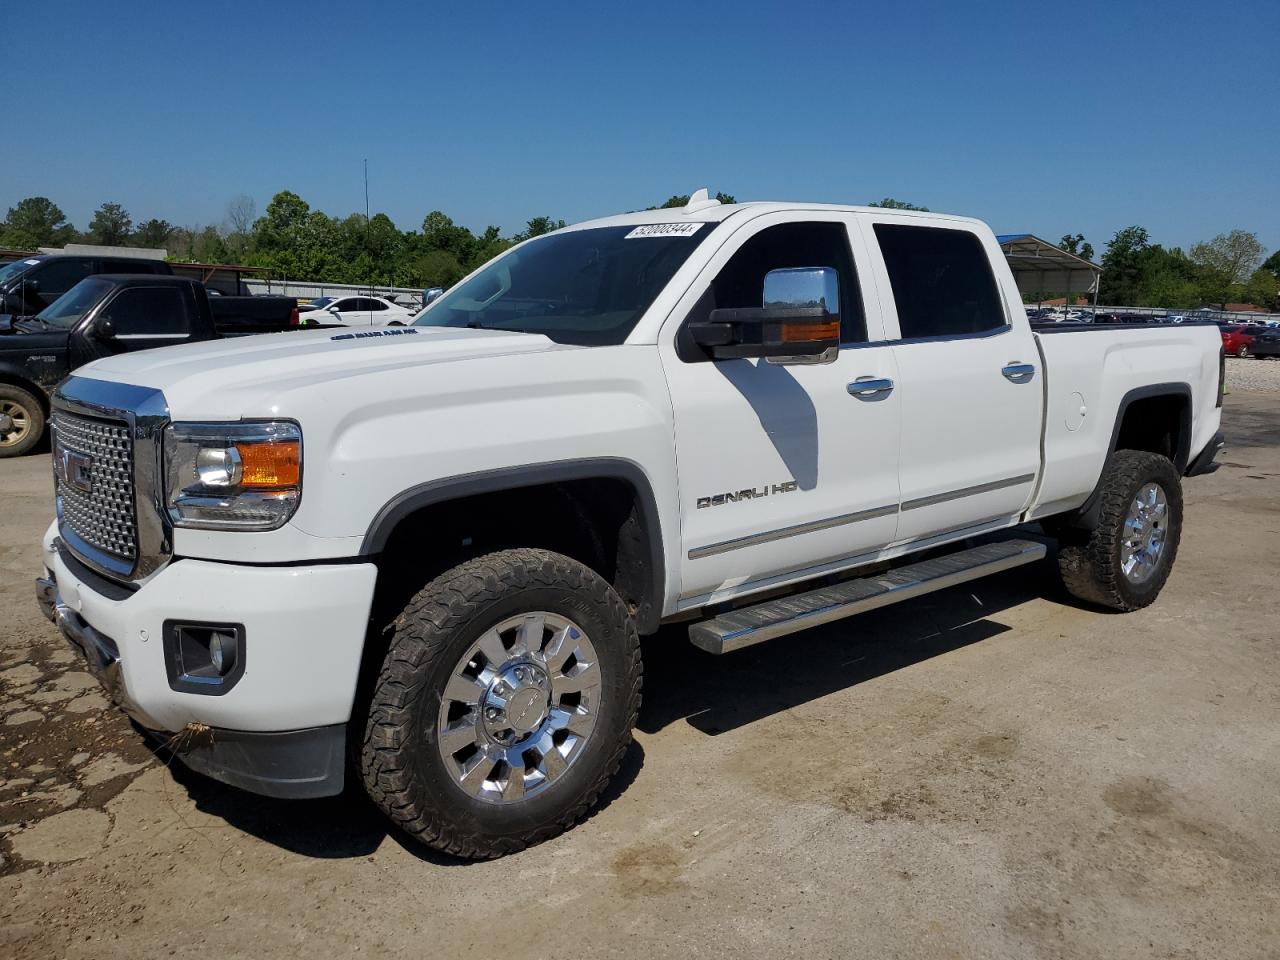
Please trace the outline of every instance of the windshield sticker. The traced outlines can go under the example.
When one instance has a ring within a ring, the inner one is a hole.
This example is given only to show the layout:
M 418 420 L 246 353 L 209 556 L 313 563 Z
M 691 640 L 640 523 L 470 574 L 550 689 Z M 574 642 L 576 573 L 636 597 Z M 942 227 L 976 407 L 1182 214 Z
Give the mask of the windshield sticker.
M 329 338 L 333 341 L 342 341 L 360 339 L 386 337 L 394 337 L 408 335 L 417 335 L 419 330 L 411 328 L 391 328 L 384 330 L 374 330 L 335 335 Z
M 694 235 L 704 223 L 698 222 L 693 223 L 663 223 L 638 226 L 625 235 L 624 239 L 675 236 L 686 237 Z

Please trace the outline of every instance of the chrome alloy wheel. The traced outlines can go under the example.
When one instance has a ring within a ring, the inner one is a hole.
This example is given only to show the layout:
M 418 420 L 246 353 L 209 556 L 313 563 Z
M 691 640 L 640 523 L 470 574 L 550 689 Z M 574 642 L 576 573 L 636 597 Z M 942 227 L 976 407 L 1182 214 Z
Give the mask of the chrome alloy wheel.
M 0 400 L 0 447 L 15 446 L 24 440 L 31 427 L 31 414 L 22 404 L 12 400 Z
M 436 733 L 440 754 L 455 783 L 470 796 L 490 803 L 510 803 L 535 795 L 557 781 L 582 753 L 596 723 L 602 680 L 595 650 L 585 632 L 569 619 L 547 612 L 531 612 L 504 620 L 479 638 L 453 669 L 442 695 Z
M 1164 549 L 1168 530 L 1168 502 L 1164 491 L 1157 483 L 1148 483 L 1140 489 L 1129 507 L 1124 525 L 1121 543 L 1121 569 L 1128 580 L 1133 583 L 1143 583 L 1154 574 Z

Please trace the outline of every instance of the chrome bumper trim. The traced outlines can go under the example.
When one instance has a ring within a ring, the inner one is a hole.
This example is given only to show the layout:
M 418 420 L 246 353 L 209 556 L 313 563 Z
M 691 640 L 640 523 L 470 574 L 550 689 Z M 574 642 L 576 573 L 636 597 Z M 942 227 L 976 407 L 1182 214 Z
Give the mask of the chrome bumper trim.
M 57 589 L 56 581 L 50 577 L 36 579 L 37 601 L 42 610 L 56 625 L 74 652 L 78 654 L 87 669 L 98 681 L 110 698 L 137 722 L 150 729 L 156 729 L 159 725 L 145 714 L 130 697 L 123 676 L 119 651 L 114 640 L 92 627 L 80 614 L 62 601 Z

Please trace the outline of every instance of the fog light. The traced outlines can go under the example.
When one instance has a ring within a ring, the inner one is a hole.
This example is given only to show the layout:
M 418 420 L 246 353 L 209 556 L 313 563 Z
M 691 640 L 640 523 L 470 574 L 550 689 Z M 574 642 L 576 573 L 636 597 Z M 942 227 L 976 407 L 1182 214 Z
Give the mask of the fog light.
M 171 688 L 178 691 L 219 696 L 231 689 L 244 673 L 245 653 L 245 633 L 243 625 L 164 621 L 164 653 Z
M 209 647 L 210 657 L 211 663 L 216 673 L 220 675 L 226 674 L 223 644 L 223 638 L 221 634 L 215 633 L 211 636 Z

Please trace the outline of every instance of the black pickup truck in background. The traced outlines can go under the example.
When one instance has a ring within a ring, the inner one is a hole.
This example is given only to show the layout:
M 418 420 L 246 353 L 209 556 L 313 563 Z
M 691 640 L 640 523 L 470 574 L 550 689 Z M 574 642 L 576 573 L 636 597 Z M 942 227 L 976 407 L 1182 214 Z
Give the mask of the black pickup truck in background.
M 226 337 L 299 329 L 295 298 L 210 296 L 198 281 L 166 274 L 89 275 L 34 316 L 0 315 L 0 458 L 18 456 L 32 449 L 44 435 L 51 391 L 71 371 L 92 360 L 116 353 Z
M 0 315 L 8 314 L 16 319 L 34 316 L 88 276 L 100 274 L 135 274 L 143 276 L 192 276 L 193 265 L 173 264 L 148 257 L 113 256 L 102 253 L 37 253 L 0 266 Z M 217 281 L 222 289 L 207 288 L 212 297 L 229 296 L 231 300 L 253 305 L 242 307 L 244 311 L 251 311 L 262 320 L 283 322 L 298 303 L 291 297 L 258 297 L 249 295 L 237 273 L 229 290 L 225 278 Z M 229 303 L 224 308 L 229 311 L 238 310 Z

